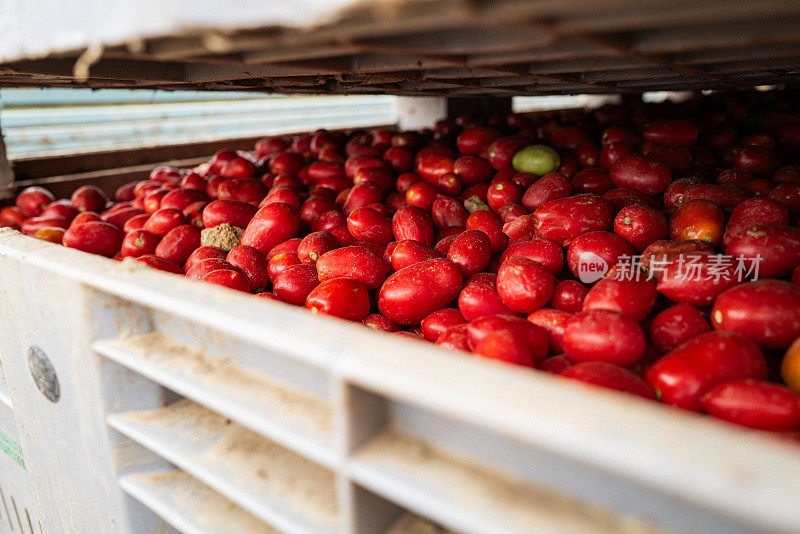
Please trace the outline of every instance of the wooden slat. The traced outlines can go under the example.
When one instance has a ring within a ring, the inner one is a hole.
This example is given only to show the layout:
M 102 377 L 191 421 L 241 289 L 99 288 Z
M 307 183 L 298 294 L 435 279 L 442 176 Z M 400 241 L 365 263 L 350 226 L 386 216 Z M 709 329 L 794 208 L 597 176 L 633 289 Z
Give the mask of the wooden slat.
M 664 88 L 666 76 L 677 75 L 676 88 L 684 81 L 687 88 L 748 86 L 755 80 L 793 82 L 800 52 L 800 3 L 795 0 L 597 0 L 582 4 L 569 0 L 399 0 L 391 2 L 362 2 L 339 14 L 337 19 L 306 29 L 272 26 L 232 29 L 203 28 L 142 39 L 134 47 L 112 43 L 98 62 L 90 66 L 87 80 L 75 78 L 73 70 L 81 50 L 54 52 L 50 57 L 0 64 L 0 86 L 161 87 L 169 89 L 238 90 L 291 93 L 375 93 L 445 95 L 452 94 L 501 94 L 622 92 Z M 532 84 L 531 75 L 549 81 Z

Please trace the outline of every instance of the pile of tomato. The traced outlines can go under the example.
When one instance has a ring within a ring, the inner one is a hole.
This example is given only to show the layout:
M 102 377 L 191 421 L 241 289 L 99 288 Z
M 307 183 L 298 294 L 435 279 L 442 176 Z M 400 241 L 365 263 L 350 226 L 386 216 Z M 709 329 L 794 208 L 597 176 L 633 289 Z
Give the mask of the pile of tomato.
M 120 260 L 128 258 L 162 270 L 358 322 L 375 329 L 629 393 L 752 428 L 792 434 L 800 428 L 800 154 L 800 107 L 790 93 L 714 95 L 679 103 L 648 104 L 633 100 L 596 109 L 438 121 L 431 130 L 330 132 L 264 138 L 252 152 L 221 150 L 206 163 L 191 169 L 157 167 L 147 179 L 121 186 L 111 200 L 101 189 L 87 184 L 62 201 L 40 186 L 27 188 L 0 215 L 0 223 L 40 239 Z

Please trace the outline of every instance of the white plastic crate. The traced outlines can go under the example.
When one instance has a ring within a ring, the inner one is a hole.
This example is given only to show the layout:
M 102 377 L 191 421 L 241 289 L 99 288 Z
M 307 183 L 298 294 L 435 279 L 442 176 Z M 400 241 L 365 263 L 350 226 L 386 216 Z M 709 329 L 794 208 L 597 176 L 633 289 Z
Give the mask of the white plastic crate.
M 0 488 L 15 487 L 17 505 L 32 494 L 36 503 L 25 502 L 36 532 L 73 532 L 273 532 L 310 533 L 437 532 L 441 529 L 480 533 L 796 532 L 800 521 L 800 452 L 798 446 L 635 398 L 577 384 L 548 375 L 454 353 L 285 305 L 126 263 L 121 264 L 40 241 L 0 229 L 0 298 L 4 305 L 0 339 L 7 390 L 27 471 L 6 469 L 8 455 L 0 455 Z M 59 395 L 54 403 L 38 389 L 27 363 L 33 346 L 39 361 L 39 382 L 52 399 L 56 379 Z M 8 408 L 0 404 L 0 428 L 7 429 Z

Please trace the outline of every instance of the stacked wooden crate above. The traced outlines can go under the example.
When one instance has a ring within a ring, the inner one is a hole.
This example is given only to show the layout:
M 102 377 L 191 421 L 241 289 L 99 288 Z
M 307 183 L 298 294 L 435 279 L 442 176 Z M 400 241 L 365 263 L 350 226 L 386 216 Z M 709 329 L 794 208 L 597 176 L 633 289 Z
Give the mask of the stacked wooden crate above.
M 254 9 L 249 24 L 241 24 L 241 5 L 222 15 L 213 28 L 168 10 L 195 9 L 183 1 L 167 2 L 161 30 L 141 31 L 136 38 L 86 38 L 86 44 L 69 51 L 60 51 L 30 59 L 12 55 L 0 45 L 0 86 L 121 87 L 222 90 L 250 90 L 286 93 L 374 93 L 408 95 L 498 96 L 579 93 L 637 92 L 645 90 L 715 89 L 794 82 L 800 73 L 800 3 L 792 0 L 661 0 L 594 0 L 586 3 L 569 0 L 393 0 L 342 2 L 347 8 L 330 9 L 328 21 L 307 27 L 301 10 L 294 25 L 279 17 L 271 17 L 269 5 Z M 170 17 L 184 22 L 169 26 Z

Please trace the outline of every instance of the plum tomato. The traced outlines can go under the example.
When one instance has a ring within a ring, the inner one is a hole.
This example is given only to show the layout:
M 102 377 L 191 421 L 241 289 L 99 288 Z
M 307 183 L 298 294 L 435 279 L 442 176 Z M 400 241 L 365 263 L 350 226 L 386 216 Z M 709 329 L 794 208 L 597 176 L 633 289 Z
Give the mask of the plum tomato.
M 273 282 L 273 291 L 282 301 L 299 306 L 306 304 L 307 298 L 311 291 L 320 284 L 316 270 L 313 265 L 297 264 L 288 267 L 279 273 Z
M 645 374 L 645 378 L 655 390 L 658 398 L 661 402 L 691 411 L 700 412 L 702 407 L 699 399 L 715 385 L 729 380 L 740 379 L 765 379 L 767 375 L 767 367 L 766 360 L 756 344 L 744 336 L 729 332 L 709 332 L 695 337 L 668 353 L 651 365 Z
M 101 221 L 92 221 L 77 225 L 67 229 L 63 235 L 62 242 L 64 246 L 99 255 L 109 257 L 115 256 L 120 250 L 124 236 L 122 231 L 116 225 Z
M 669 224 L 669 230 L 670 238 L 674 240 L 700 240 L 710 243 L 713 247 L 720 243 L 725 228 L 725 214 L 721 208 L 712 202 L 702 199 L 693 199 L 680 206 L 671 217 Z
M 701 397 L 700 402 L 704 411 L 715 418 L 750 428 L 773 431 L 791 431 L 800 427 L 800 397 L 793 391 L 781 385 L 757 380 L 744 379 L 722 382 L 711 388 Z
M 242 236 L 241 244 L 251 246 L 263 253 L 267 252 L 278 244 L 296 235 L 300 227 L 300 219 L 297 211 L 287 204 L 279 203 L 273 203 L 259 209 L 247 225 Z
M 653 242 L 668 237 L 668 223 L 666 217 L 659 211 L 650 207 L 634 205 L 629 205 L 621 209 L 617 214 L 614 220 L 614 232 L 633 246 L 636 251 L 640 252 Z
M 380 289 L 378 300 L 378 307 L 381 313 L 398 324 L 409 325 L 418 324 L 424 317 L 448 304 L 458 296 L 462 285 L 462 277 L 458 268 L 447 259 L 431 259 L 404 268 L 388 277 Z
M 563 377 L 606 388 L 636 395 L 651 400 L 655 400 L 655 395 L 651 386 L 641 378 L 629 370 L 617 365 L 601 361 L 588 361 L 575 364 L 561 371 L 559 375 Z
M 464 317 L 470 322 L 483 316 L 500 314 L 509 315 L 515 313 L 503 303 L 498 293 L 496 281 L 498 275 L 490 273 L 481 273 L 470 278 L 464 286 L 458 297 L 458 307 Z
M 662 194 L 670 183 L 672 178 L 670 169 L 665 165 L 638 155 L 629 155 L 620 159 L 613 164 L 609 171 L 611 182 L 618 187 L 632 189 L 650 196 Z
M 490 261 L 492 253 L 491 241 L 486 234 L 478 230 L 468 230 L 459 234 L 450 246 L 446 257 L 457 266 L 465 279 L 474 274 L 481 272 L 486 269 Z
M 563 352 L 563 336 L 566 325 L 573 314 L 552 308 L 541 308 L 531 313 L 526 317 L 528 321 L 541 327 L 547 332 L 550 349 L 552 353 L 558 354 Z
M 576 313 L 582 311 L 583 303 L 589 290 L 586 286 L 575 280 L 564 280 L 557 283 L 551 302 L 552 305 L 555 309 L 572 313 Z
M 256 293 L 266 290 L 269 284 L 269 279 L 267 270 L 268 264 L 263 253 L 252 247 L 244 245 L 239 245 L 232 248 L 227 254 L 226 259 L 231 265 L 240 271 L 247 277 L 250 287 L 251 292 Z
M 632 259 L 635 251 L 629 243 L 616 234 L 606 231 L 591 231 L 578 236 L 572 241 L 568 248 L 566 257 L 568 266 L 574 275 L 583 283 L 592 283 L 600 279 L 606 274 L 607 270 L 615 265 L 622 259 L 627 258 Z
M 444 308 L 435 311 L 423 318 L 420 324 L 423 336 L 427 340 L 435 343 L 442 334 L 451 327 L 461 324 L 466 324 L 466 320 L 457 308 Z
M 337 278 L 348 278 L 362 283 L 370 290 L 379 288 L 386 278 L 390 270 L 389 264 L 373 252 L 361 246 L 348 246 L 326 252 L 320 256 L 316 263 L 316 269 L 321 282 Z
M 321 313 L 352 321 L 362 321 L 370 311 L 370 302 L 369 293 L 365 285 L 357 281 L 346 278 L 336 278 L 321 283 L 312 290 L 308 295 L 305 302 L 305 307 L 315 313 Z
M 567 246 L 579 235 L 592 231 L 611 229 L 616 212 L 611 204 L 601 197 L 589 194 L 583 194 L 565 198 L 552 200 L 540 206 L 532 215 L 537 232 L 543 237 L 550 239 L 562 246 Z
M 548 303 L 552 297 L 555 285 L 555 276 L 541 264 L 523 257 L 510 257 L 503 262 L 498 272 L 497 281 L 497 289 L 503 303 L 515 312 L 522 313 L 530 313 Z
M 715 330 L 723 330 L 737 333 L 750 339 L 763 348 L 769 350 L 785 350 L 800 336 L 800 286 L 787 281 L 767 279 L 737 285 L 729 289 L 717 297 L 711 312 L 711 322 Z
M 563 336 L 564 351 L 571 361 L 603 361 L 620 365 L 629 365 L 640 359 L 645 352 L 646 342 L 644 333 L 638 323 L 633 319 L 619 312 L 608 310 L 589 310 L 573 315 L 567 323 Z
M 660 353 L 666 353 L 675 349 L 687 341 L 697 336 L 711 331 L 711 327 L 708 321 L 697 308 L 689 304 L 681 303 L 670 307 L 655 315 L 649 327 L 649 340 Z

